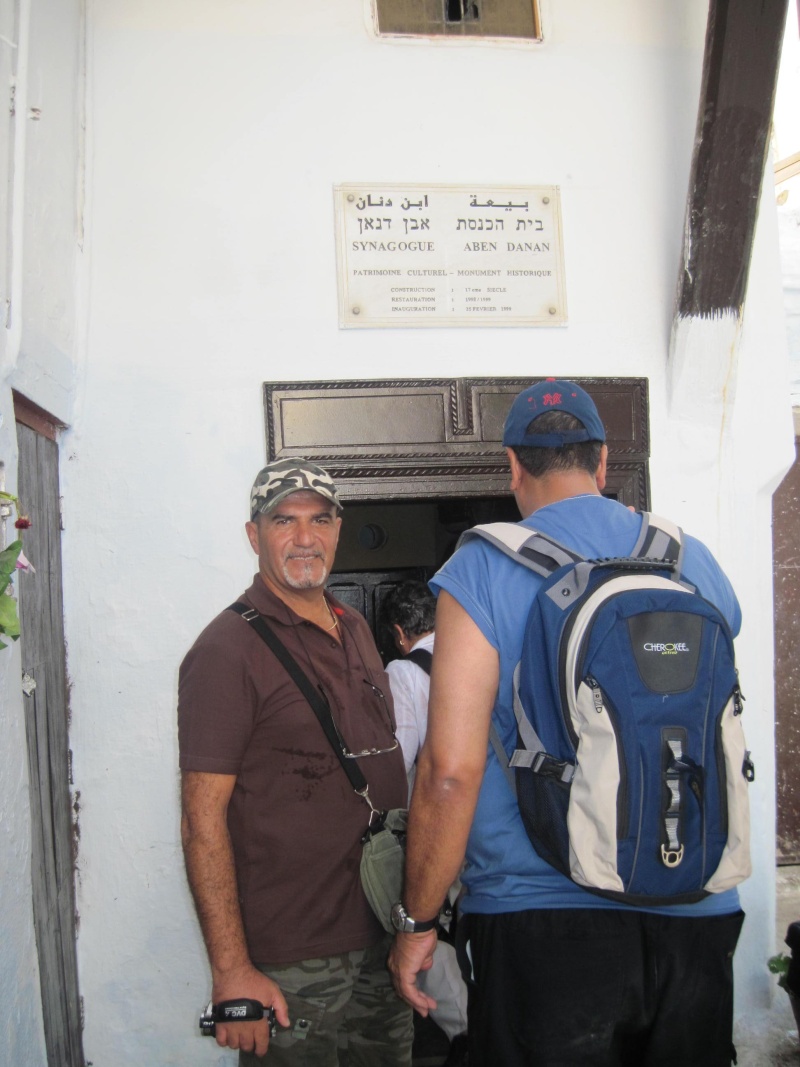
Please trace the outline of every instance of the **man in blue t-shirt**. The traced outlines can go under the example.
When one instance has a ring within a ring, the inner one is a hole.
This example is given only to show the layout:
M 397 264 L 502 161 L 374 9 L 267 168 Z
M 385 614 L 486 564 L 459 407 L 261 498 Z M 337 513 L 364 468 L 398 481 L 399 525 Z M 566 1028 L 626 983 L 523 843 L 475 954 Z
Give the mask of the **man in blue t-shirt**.
M 466 854 L 462 908 L 466 918 L 473 984 L 469 1010 L 469 1061 L 472 1067 L 729 1067 L 735 1056 L 732 1040 L 733 991 L 732 960 L 743 918 L 736 889 L 710 895 L 697 904 L 636 908 L 590 894 L 544 862 L 530 845 L 515 799 L 487 736 L 492 722 L 509 752 L 516 734 L 511 679 L 520 655 L 528 612 L 543 579 L 479 538 L 458 550 L 430 582 L 439 595 L 427 743 L 419 758 L 409 829 L 406 883 L 390 965 L 398 993 L 424 1015 L 433 1004 L 416 986 L 416 975 L 427 966 L 437 938 L 429 926 Z M 503 430 L 513 492 L 525 524 L 590 558 L 630 555 L 641 529 L 641 516 L 603 495 L 608 457 L 603 426 L 592 399 L 575 383 L 550 379 L 525 390 L 514 401 Z M 686 537 L 683 575 L 724 614 L 735 636 L 742 615 L 730 583 L 702 542 Z

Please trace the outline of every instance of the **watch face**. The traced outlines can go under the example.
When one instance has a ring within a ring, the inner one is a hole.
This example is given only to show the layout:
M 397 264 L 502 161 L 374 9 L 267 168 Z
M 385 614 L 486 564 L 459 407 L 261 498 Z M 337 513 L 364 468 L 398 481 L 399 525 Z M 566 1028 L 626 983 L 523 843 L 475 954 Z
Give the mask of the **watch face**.
M 401 932 L 407 932 L 407 921 L 408 917 L 403 904 L 399 902 L 394 904 L 391 910 L 391 920 L 395 929 Z

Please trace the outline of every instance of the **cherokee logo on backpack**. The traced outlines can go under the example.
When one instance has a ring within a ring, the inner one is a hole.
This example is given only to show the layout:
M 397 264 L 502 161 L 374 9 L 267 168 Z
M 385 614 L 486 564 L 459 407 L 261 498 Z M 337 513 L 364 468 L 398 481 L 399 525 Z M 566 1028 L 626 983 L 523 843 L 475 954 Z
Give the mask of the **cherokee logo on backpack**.
M 509 760 L 493 724 L 490 739 L 515 794 L 525 827 L 534 848 L 544 860 L 590 892 L 632 905 L 691 903 L 734 886 L 750 875 L 748 784 L 755 775 L 740 723 L 743 706 L 729 625 L 717 608 L 681 579 L 682 532 L 668 521 L 643 512 L 642 531 L 630 558 L 589 560 L 530 528 L 504 522 L 472 528 L 461 539 L 481 537 L 544 578 L 530 610 L 513 688 L 518 742 Z

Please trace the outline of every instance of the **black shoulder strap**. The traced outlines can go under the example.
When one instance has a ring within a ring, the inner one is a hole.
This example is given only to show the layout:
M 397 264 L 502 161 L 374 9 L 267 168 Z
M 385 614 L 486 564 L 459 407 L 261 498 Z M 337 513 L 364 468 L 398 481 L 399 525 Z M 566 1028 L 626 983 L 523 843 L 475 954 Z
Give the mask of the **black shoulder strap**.
M 367 783 L 356 761 L 347 759 L 344 755 L 339 737 L 336 731 L 329 705 L 323 692 L 314 686 L 292 655 L 258 612 L 243 602 L 236 602 L 227 609 L 240 615 L 268 646 L 285 669 L 308 702 L 319 721 L 354 790 L 362 795 L 367 788 Z
M 405 658 L 412 661 L 427 674 L 431 674 L 432 654 L 429 650 L 414 648 L 407 654 Z

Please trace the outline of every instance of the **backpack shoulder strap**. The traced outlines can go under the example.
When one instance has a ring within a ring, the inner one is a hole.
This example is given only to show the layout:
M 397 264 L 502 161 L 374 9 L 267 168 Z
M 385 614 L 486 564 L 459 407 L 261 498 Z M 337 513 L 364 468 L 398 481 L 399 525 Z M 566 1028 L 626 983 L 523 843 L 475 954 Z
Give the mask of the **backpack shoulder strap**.
M 510 766 L 509 759 L 504 749 L 498 732 L 493 720 L 490 725 L 490 732 L 489 737 L 500 767 L 505 777 L 514 796 L 517 797 L 516 781 L 514 773 Z
M 641 512 L 642 524 L 639 536 L 631 553 L 631 557 L 676 561 L 675 576 L 679 580 L 682 569 L 684 546 L 683 532 L 678 526 L 667 519 L 648 512 Z
M 500 522 L 475 526 L 461 535 L 457 547 L 477 537 L 484 539 L 508 555 L 542 576 L 547 577 L 560 567 L 570 563 L 582 562 L 585 557 L 541 532 L 527 528 L 520 524 Z M 677 561 L 676 577 L 680 575 L 683 560 L 684 540 L 681 528 L 669 520 L 648 512 L 641 512 L 642 524 L 638 539 L 630 554 L 632 558 L 644 558 Z
M 521 748 L 516 748 L 509 759 L 502 742 L 494 720 L 491 720 L 489 738 L 499 764 L 513 793 L 517 795 L 514 769 L 521 767 L 531 768 L 535 773 L 558 779 L 567 784 L 571 782 L 576 772 L 576 765 L 567 761 L 558 760 L 546 753 L 545 748 L 523 708 L 519 693 L 520 663 L 515 668 L 513 679 L 513 706 Z
M 582 555 L 539 532 L 515 523 L 500 522 L 475 526 L 461 535 L 457 547 L 477 537 L 484 539 L 515 560 L 543 577 L 548 577 L 562 566 L 585 560 Z
M 432 653 L 425 649 L 413 648 L 404 658 L 410 660 L 423 670 L 426 674 L 430 675 L 431 671 L 432 657 Z

